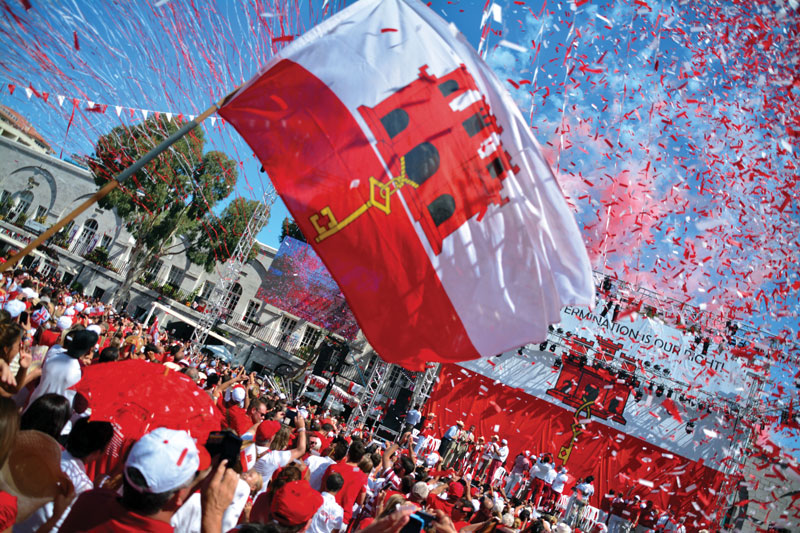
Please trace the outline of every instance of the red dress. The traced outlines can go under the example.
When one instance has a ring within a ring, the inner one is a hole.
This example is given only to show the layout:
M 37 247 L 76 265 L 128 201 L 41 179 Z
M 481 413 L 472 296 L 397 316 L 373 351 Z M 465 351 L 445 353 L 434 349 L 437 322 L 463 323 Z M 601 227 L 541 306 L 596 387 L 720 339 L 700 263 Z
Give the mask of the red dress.
M 4 531 L 12 527 L 16 521 L 18 510 L 16 497 L 3 491 L 0 491 L 0 531 Z

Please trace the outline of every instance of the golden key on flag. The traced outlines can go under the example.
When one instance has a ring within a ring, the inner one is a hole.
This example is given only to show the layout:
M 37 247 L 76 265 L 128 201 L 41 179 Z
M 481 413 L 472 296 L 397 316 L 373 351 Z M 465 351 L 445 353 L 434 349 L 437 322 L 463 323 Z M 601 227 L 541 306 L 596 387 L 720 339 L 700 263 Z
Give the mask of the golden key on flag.
M 391 213 L 390 201 L 391 195 L 407 184 L 417 189 L 419 185 L 407 177 L 405 165 L 405 157 L 400 157 L 401 172 L 399 176 L 384 184 L 370 176 L 369 180 L 370 186 L 370 199 L 349 215 L 341 223 L 337 221 L 329 205 L 325 207 L 318 213 L 308 218 L 317 232 L 315 240 L 318 243 L 337 233 L 366 212 L 371 207 L 375 207 L 387 214 Z M 329 223 L 323 226 L 318 223 L 321 217 L 327 217 Z M 376 199 L 375 190 L 379 191 L 381 200 Z

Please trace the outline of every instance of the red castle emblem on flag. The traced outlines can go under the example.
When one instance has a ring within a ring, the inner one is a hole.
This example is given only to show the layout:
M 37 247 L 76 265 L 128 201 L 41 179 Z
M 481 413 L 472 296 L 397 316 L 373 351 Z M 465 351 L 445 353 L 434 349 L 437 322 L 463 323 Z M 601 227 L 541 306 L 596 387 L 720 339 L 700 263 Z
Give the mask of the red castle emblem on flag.
M 509 172 L 518 172 L 500 141 L 501 128 L 465 66 L 461 66 L 440 78 L 429 74 L 425 65 L 419 69 L 419 77 L 373 107 L 360 106 L 359 111 L 375 137 L 377 148 L 393 177 L 386 183 L 370 177 L 370 199 L 344 219 L 338 220 L 329 205 L 309 218 L 317 232 L 316 242 L 321 241 L 339 231 L 373 206 L 388 214 L 392 210 L 391 196 L 401 189 L 412 216 L 420 225 L 434 253 L 441 253 L 443 240 L 475 215 L 480 221 L 491 205 L 503 205 L 509 200 L 502 195 L 503 182 Z

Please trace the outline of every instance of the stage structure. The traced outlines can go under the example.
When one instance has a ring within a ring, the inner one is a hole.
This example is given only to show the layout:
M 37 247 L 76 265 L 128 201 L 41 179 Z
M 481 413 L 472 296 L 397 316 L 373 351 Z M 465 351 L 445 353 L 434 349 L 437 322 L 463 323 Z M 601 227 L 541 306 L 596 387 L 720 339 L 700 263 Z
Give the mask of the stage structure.
M 231 295 L 230 290 L 238 280 L 242 269 L 255 243 L 258 232 L 267 224 L 275 198 L 275 191 L 269 187 L 264 194 L 243 232 L 231 257 L 222 266 L 219 273 L 219 282 L 215 285 L 198 325 L 194 330 L 191 340 L 192 344 L 198 348 L 204 345 L 211 329 L 228 313 Z
M 599 496 L 611 489 L 637 494 L 685 518 L 689 531 L 716 524 L 739 477 L 753 427 L 762 415 L 759 408 L 761 396 L 770 361 L 780 347 L 773 336 L 654 293 L 596 274 L 598 305 L 593 311 L 573 306 L 562 310 L 560 324 L 551 327 L 546 341 L 492 357 L 443 367 L 438 383 L 424 412 L 438 415 L 440 435 L 459 418 L 488 439 L 494 433 L 509 440 L 510 458 L 525 450 L 551 453 L 556 465 L 566 466 L 572 480 L 594 474 L 596 491 L 591 503 L 597 507 Z
M 354 428 L 367 422 L 367 418 L 375 405 L 377 399 L 386 384 L 392 366 L 381 359 L 378 355 L 373 353 L 373 360 L 372 367 L 366 378 L 366 382 L 358 398 L 358 403 L 352 411 L 347 423 L 347 433 L 351 433 Z
M 442 365 L 438 363 L 433 365 L 429 363 L 424 372 L 419 373 L 416 379 L 412 398 L 409 406 L 418 405 L 423 406 L 428 400 L 441 370 Z

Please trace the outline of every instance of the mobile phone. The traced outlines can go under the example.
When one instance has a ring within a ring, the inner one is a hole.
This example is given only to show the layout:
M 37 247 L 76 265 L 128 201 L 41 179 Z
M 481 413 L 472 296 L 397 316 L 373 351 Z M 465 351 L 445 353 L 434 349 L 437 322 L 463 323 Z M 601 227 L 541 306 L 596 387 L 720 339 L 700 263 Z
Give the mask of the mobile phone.
M 432 515 L 421 511 L 417 511 L 409 517 L 409 522 L 403 526 L 399 533 L 420 533 L 436 518 Z
M 230 431 L 216 431 L 210 433 L 205 446 L 212 460 L 218 457 L 220 461 L 225 459 L 228 461 L 227 468 L 233 468 L 239 464 L 242 441 L 241 437 Z

